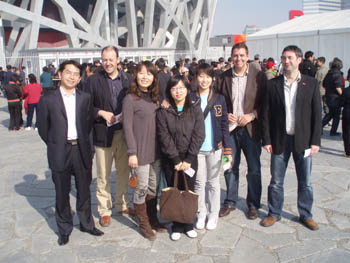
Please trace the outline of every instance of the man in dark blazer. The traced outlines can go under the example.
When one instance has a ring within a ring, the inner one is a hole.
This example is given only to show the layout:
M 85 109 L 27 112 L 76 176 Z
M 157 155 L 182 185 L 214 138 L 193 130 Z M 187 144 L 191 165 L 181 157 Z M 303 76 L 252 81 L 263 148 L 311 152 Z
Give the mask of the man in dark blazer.
M 70 204 L 69 197 L 71 186 L 71 175 L 75 176 L 77 195 L 76 209 L 80 222 L 80 230 L 99 237 L 103 232 L 95 228 L 91 210 L 91 205 L 90 186 L 92 178 L 92 156 L 89 138 L 89 134 L 91 130 L 92 107 L 90 95 L 75 89 L 81 79 L 81 68 L 80 64 L 73 60 L 69 60 L 62 63 L 59 68 L 59 75 L 61 79 L 60 87 L 52 92 L 47 94 L 40 99 L 38 110 L 38 118 L 37 123 L 39 134 L 42 139 L 47 145 L 47 156 L 56 190 L 56 221 L 59 232 L 59 245 L 65 245 L 69 240 L 69 236 L 73 228 L 73 221 Z
M 233 46 L 231 54 L 232 60 L 234 65 L 232 69 L 226 71 L 219 76 L 216 82 L 217 90 L 225 97 L 228 113 L 230 132 L 233 144 L 232 153 L 232 168 L 225 171 L 225 177 L 227 193 L 223 208 L 220 209 L 219 217 L 227 216 L 235 207 L 238 200 L 239 174 L 239 168 L 241 157 L 241 151 L 244 153 L 248 168 L 247 178 L 248 186 L 247 201 L 248 211 L 247 215 L 248 219 L 256 219 L 258 216 L 258 210 L 260 207 L 262 184 L 261 186 L 261 166 L 260 162 L 261 148 L 261 133 L 259 121 L 259 113 L 261 104 L 261 100 L 266 84 L 266 79 L 265 74 L 254 67 L 249 66 L 248 61 L 249 55 L 247 46 L 243 43 L 238 43 Z
M 284 74 L 268 81 L 262 112 L 262 136 L 264 149 L 271 154 L 271 180 L 268 190 L 268 195 L 269 215 L 260 223 L 266 227 L 271 226 L 281 218 L 284 197 L 283 186 L 286 170 L 290 156 L 293 155 L 296 171 L 298 183 L 298 209 L 300 217 L 300 222 L 313 231 L 318 229 L 318 225 L 312 218 L 313 191 L 310 179 L 311 175 L 312 158 L 319 150 L 321 138 L 321 105 L 320 94 L 316 79 L 306 75 L 302 75 L 298 68 L 302 60 L 302 51 L 296 46 L 288 46 L 283 50 L 281 59 L 283 67 Z
M 128 208 L 127 200 L 129 176 L 130 170 L 129 171 L 127 150 L 121 122 L 114 124 L 117 118 L 122 119 L 120 116 L 122 109 L 122 103 L 130 84 L 127 76 L 123 71 L 119 71 L 117 66 L 120 61 L 119 52 L 116 46 L 108 46 L 103 48 L 101 53 L 102 59 L 103 70 L 88 78 L 84 90 L 91 94 L 93 109 L 93 142 L 95 146 L 97 173 L 97 190 L 96 192 L 98 204 L 98 212 L 100 216 L 100 224 L 104 227 L 110 226 L 110 219 L 112 211 L 111 181 L 110 177 L 113 161 L 114 159 L 116 170 L 116 190 L 115 207 L 118 212 L 131 213 L 131 209 Z

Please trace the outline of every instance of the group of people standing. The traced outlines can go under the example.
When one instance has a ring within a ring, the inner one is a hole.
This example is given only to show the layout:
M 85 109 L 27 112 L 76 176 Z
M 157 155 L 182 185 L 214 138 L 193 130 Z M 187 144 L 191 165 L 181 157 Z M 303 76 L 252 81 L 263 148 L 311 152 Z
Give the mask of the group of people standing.
M 185 190 L 185 184 L 199 196 L 197 220 L 189 224 L 173 222 L 169 237 L 175 241 L 180 239 L 183 232 L 190 238 L 197 238 L 197 229 L 215 230 L 220 217 L 226 216 L 235 209 L 238 201 L 239 171 L 242 150 L 247 162 L 247 218 L 253 220 L 258 218 L 262 191 L 260 158 L 262 146 L 271 154 L 271 180 L 268 193 L 269 214 L 260 224 L 266 227 L 271 226 L 280 219 L 283 205 L 283 180 L 291 153 L 295 162 L 298 184 L 298 206 L 301 223 L 313 230 L 319 229 L 312 217 L 311 157 L 319 151 L 321 135 L 321 104 L 317 81 L 300 73 L 298 67 L 302 60 L 302 51 L 296 46 L 287 46 L 282 52 L 283 75 L 268 81 L 262 71 L 248 64 L 249 53 L 248 48 L 243 42 L 233 46 L 231 55 L 233 67 L 216 76 L 212 67 L 204 62 L 197 66 L 194 79 L 196 88 L 185 76 L 177 74 L 168 77 L 168 81 L 159 81 L 159 67 L 146 60 L 138 64 L 131 79 L 117 67 L 120 61 L 118 48 L 110 45 L 102 49 L 102 70 L 89 77 L 81 90 L 76 89 L 82 75 L 81 65 L 72 60 L 63 62 L 59 67 L 60 87 L 44 95 L 39 102 L 38 119 L 39 134 L 47 146 L 47 156 L 56 190 L 56 220 L 59 231 L 59 245 L 68 244 L 73 225 L 69 197 L 71 175 L 75 176 L 77 192 L 77 210 L 80 221 L 80 230 L 96 236 L 104 235 L 102 231 L 95 227 L 91 211 L 90 185 L 92 177 L 92 141 L 95 147 L 97 175 L 97 200 L 101 226 L 106 227 L 110 226 L 113 205 L 111 193 L 111 170 L 114 159 L 116 171 L 116 188 L 115 209 L 120 213 L 136 214 L 141 232 L 148 240 L 154 240 L 157 232 L 168 231 L 159 221 L 157 215 L 157 204 L 161 172 L 162 170 L 168 186 L 174 186 L 174 175 L 178 173 L 178 187 Z M 220 179 L 224 157 L 232 166 L 224 172 L 226 187 L 226 196 L 223 207 L 220 209 Z M 127 195 L 130 171 L 137 176 L 138 183 L 133 194 L 134 212 L 128 205 Z M 206 203 L 205 187 L 208 186 L 208 198 Z

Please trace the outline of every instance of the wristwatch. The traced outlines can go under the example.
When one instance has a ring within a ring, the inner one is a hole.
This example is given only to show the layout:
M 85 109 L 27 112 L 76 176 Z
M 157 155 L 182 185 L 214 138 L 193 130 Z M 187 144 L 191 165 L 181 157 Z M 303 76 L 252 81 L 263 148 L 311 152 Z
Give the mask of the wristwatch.
M 249 114 L 252 119 L 252 122 L 255 118 L 255 114 L 253 113 L 251 113 Z

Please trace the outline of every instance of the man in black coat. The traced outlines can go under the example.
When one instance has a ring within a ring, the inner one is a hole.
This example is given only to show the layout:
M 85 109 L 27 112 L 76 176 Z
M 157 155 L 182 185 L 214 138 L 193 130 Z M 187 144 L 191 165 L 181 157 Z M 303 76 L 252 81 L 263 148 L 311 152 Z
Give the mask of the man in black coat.
M 305 58 L 303 62 L 299 64 L 299 69 L 301 73 L 301 74 L 306 75 L 313 77 L 315 77 L 317 70 L 317 69 L 314 63 L 314 53 L 311 51 L 307 51 L 305 54 Z
M 47 156 L 56 190 L 56 221 L 60 235 L 58 241 L 59 245 L 65 245 L 69 240 L 69 236 L 73 228 L 73 220 L 71 212 L 69 197 L 71 186 L 71 175 L 75 176 L 77 195 L 76 209 L 80 222 L 80 230 L 96 236 L 103 235 L 103 232 L 95 228 L 91 210 L 91 205 L 90 186 L 92 178 L 92 156 L 89 138 L 89 134 L 91 130 L 92 105 L 90 95 L 76 89 L 76 88 L 81 79 L 81 68 L 80 64 L 72 60 L 61 63 L 59 70 L 59 75 L 61 79 L 61 83 L 59 88 L 41 98 L 38 107 L 38 117 L 37 124 L 40 136 L 47 146 Z
M 266 227 L 271 226 L 281 218 L 284 197 L 283 186 L 285 174 L 289 159 L 292 153 L 295 164 L 298 183 L 298 209 L 300 217 L 300 222 L 313 231 L 318 229 L 318 225 L 312 218 L 313 191 L 310 179 L 311 175 L 312 158 L 319 150 L 321 138 L 321 105 L 320 94 L 316 79 L 299 73 L 298 67 L 302 60 L 302 52 L 297 46 L 288 46 L 283 50 L 281 59 L 284 71 L 284 75 L 268 80 L 262 113 L 262 138 L 264 149 L 271 154 L 271 180 L 268 190 L 268 198 L 269 212 L 267 217 L 263 220 L 261 224 Z

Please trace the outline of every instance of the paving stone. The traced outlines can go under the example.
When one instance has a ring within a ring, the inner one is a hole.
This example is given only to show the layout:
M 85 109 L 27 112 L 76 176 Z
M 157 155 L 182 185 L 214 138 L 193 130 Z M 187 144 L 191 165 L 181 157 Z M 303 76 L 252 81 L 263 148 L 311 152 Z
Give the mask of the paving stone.
M 197 241 L 199 240 L 189 238 L 184 234 L 182 234 L 181 239 L 175 242 L 170 239 L 169 235 L 163 235 L 157 236 L 157 238 L 153 243 L 151 250 L 153 252 L 165 252 L 173 254 L 197 254 L 198 252 Z
M 335 184 L 339 187 L 345 190 L 348 190 L 350 183 L 350 181 L 349 170 L 345 171 L 344 170 L 342 171 L 337 171 L 336 173 L 332 173 L 325 177 L 325 179 Z
M 350 240 L 344 244 L 344 248 L 350 251 Z
M 271 249 L 278 249 L 289 245 L 298 242 L 295 237 L 295 234 L 274 234 L 270 233 L 268 234 L 258 231 L 254 231 L 249 229 L 245 229 L 242 234 L 244 236 L 248 238 L 256 241 L 262 244 L 262 245 Z
M 14 263 L 37 263 L 39 260 L 39 256 L 34 255 L 26 251 L 22 250 L 21 250 L 16 253 L 5 259 L 5 262 Z
M 229 248 L 234 248 L 242 232 L 241 228 L 231 224 L 229 224 L 223 221 L 219 221 L 218 224 L 217 228 L 213 231 L 206 231 L 205 235 L 204 236 L 200 241 L 200 245 L 204 247 L 208 247 Z
M 333 197 L 332 193 L 327 190 L 323 185 L 319 185 L 318 183 L 314 184 L 313 183 L 314 200 L 314 204 L 317 204 L 322 203 L 325 201 L 332 200 L 333 198 Z
M 306 263 L 328 263 L 332 262 L 341 263 L 348 263 L 349 261 L 350 256 L 350 252 L 340 249 L 335 249 L 330 251 L 329 251 L 301 260 L 301 262 Z
M 108 259 L 114 259 L 118 258 L 122 255 L 121 254 L 125 252 L 125 248 L 122 248 L 116 244 L 115 244 L 111 242 L 107 244 L 102 244 L 97 246 L 89 245 L 79 246 L 78 250 L 77 248 L 77 253 L 78 257 L 81 262 L 86 262 L 90 261 L 95 262 L 99 262 Z
M 9 241 L 2 243 L 1 247 L 0 248 L 0 262 L 6 258 L 16 254 L 18 252 L 26 248 L 27 246 L 27 244 L 25 240 L 21 239 L 13 239 Z
M 330 218 L 330 219 L 334 225 L 335 224 L 337 228 L 339 228 L 341 230 L 350 229 L 350 222 L 349 217 L 340 214 L 334 213 Z
M 183 263 L 214 263 L 213 259 L 211 257 L 207 256 L 204 256 L 195 255 L 191 256 L 188 260 L 183 261 Z
M 213 259 L 214 263 L 229 263 L 229 257 L 227 256 L 217 256 L 213 257 Z
M 16 212 L 16 219 L 15 232 L 18 237 L 26 237 L 30 236 L 41 223 L 45 222 L 45 219 L 42 214 L 40 214 L 37 210 L 33 209 L 24 209 L 26 210 L 21 210 Z
M 164 263 L 168 263 L 175 262 L 175 260 L 174 255 L 173 255 L 166 253 L 158 253 L 150 252 L 147 250 L 134 249 L 126 252 L 124 258 L 123 262 L 134 263 L 139 263 L 140 261 L 145 262 Z
M 335 228 L 331 226 L 320 226 L 319 230 L 315 231 L 310 230 L 303 226 L 301 225 L 297 227 L 298 240 L 303 240 L 317 239 L 328 240 L 339 240 L 343 239 L 350 238 L 350 234 L 345 232 L 342 232 Z
M 63 263 L 61 262 L 68 263 L 75 263 L 79 262 L 78 259 L 77 255 L 74 254 L 71 249 L 68 249 L 63 247 L 59 247 L 52 250 L 50 253 L 46 254 L 40 256 L 40 263 Z
M 57 246 L 57 236 L 53 235 L 44 235 L 38 234 L 40 235 L 33 235 L 32 237 L 32 241 L 31 248 L 30 252 L 35 255 L 40 254 L 49 253 L 52 249 L 53 247 Z
M 151 248 L 152 242 L 146 239 L 139 233 L 137 229 L 133 228 L 128 228 L 124 229 L 114 229 L 111 231 L 105 231 L 105 234 L 98 240 L 101 242 L 110 242 L 108 241 L 118 242 L 118 245 L 122 247 L 132 248 L 149 249 Z M 168 238 L 168 234 L 162 233 L 157 233 L 157 238 L 161 235 L 166 235 Z M 104 228 L 100 229 L 104 231 Z
M 279 250 L 277 252 L 280 262 L 287 262 L 300 259 L 305 258 L 309 256 L 315 255 L 323 251 L 335 249 L 337 246 L 335 241 L 327 240 L 306 240 L 288 247 L 282 248 Z
M 224 255 L 226 256 L 231 254 L 232 253 L 232 249 L 228 248 L 212 247 L 201 247 L 199 253 L 201 255 L 208 255 L 218 257 L 216 256 Z
M 323 207 L 337 212 L 342 214 L 345 213 L 349 214 L 350 216 L 350 198 L 344 198 L 341 196 L 334 201 L 332 201 L 325 203 Z
M 344 191 L 344 189 L 327 180 L 323 179 L 322 179 L 317 182 L 319 184 L 332 194 L 337 194 Z M 333 197 L 334 199 L 334 196 Z
M 266 249 L 262 247 L 259 243 L 253 240 L 247 238 L 243 236 L 238 242 L 234 251 L 230 257 L 230 262 L 234 263 L 241 262 L 247 263 L 266 262 L 272 263 L 276 262 L 277 263 L 278 261 L 277 256 L 272 253 Z

